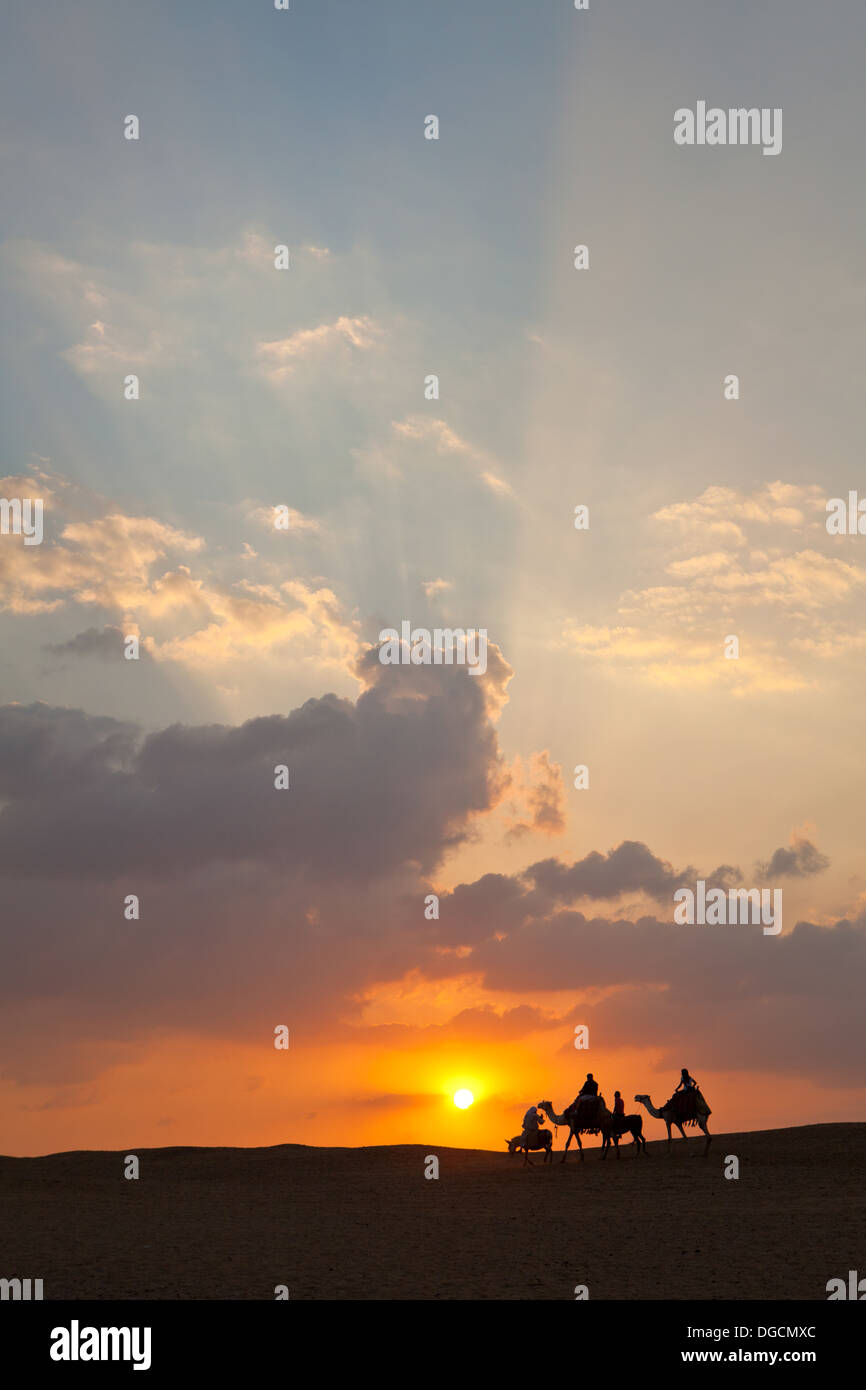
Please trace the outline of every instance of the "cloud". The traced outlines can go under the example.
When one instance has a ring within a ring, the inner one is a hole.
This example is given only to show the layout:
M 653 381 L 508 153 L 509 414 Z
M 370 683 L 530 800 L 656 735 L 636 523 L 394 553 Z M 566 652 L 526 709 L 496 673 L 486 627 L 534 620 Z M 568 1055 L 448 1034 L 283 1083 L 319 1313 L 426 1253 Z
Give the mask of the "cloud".
M 810 520 L 817 525 L 819 513 L 822 526 L 825 513 L 826 491 L 816 484 L 806 485 L 790 484 L 778 480 L 763 485 L 750 495 L 726 486 L 711 485 L 695 500 L 672 503 L 653 512 L 653 519 L 673 523 L 692 532 L 705 529 L 713 533 L 718 525 L 726 528 L 739 523 L 795 528 L 802 527 Z
M 333 1036 L 338 1018 L 360 1013 L 362 993 L 383 978 L 401 978 L 425 954 L 426 924 L 405 930 L 403 904 L 410 888 L 419 905 L 426 877 L 471 834 L 474 820 L 495 805 L 507 782 L 482 682 L 462 668 L 384 668 L 372 652 L 363 672 L 366 687 L 355 703 L 326 694 L 291 712 L 234 725 L 174 726 L 148 734 L 128 722 L 38 704 L 0 708 L 0 874 L 4 881 L 0 1037 L 5 1072 L 21 1080 L 83 1081 L 136 1054 L 153 1029 L 235 1036 L 257 1035 L 264 1017 L 290 1015 L 308 1038 Z M 141 899 L 141 928 L 124 921 L 121 908 L 128 892 Z M 46 1007 L 66 1040 L 62 1057 L 43 1029 Z M 291 771 L 288 791 L 274 789 L 274 769 L 285 762 Z M 502 660 L 489 669 L 484 682 L 507 681 L 511 672 Z
M 289 525 L 287 529 L 278 530 L 275 525 L 277 507 L 285 504 L 278 503 L 268 506 L 245 503 L 247 518 L 270 533 L 280 536 L 295 532 L 321 533 L 322 529 L 321 523 L 315 519 L 307 516 L 295 508 L 288 507 Z
M 866 585 L 866 567 L 858 560 L 843 558 L 832 545 L 824 524 L 825 490 L 815 485 L 798 485 L 775 481 L 746 494 L 729 487 L 710 487 L 696 500 L 674 502 L 653 513 L 652 520 L 667 532 L 674 527 L 674 554 L 668 541 L 660 552 L 657 535 L 648 538 L 645 567 L 662 562 L 661 581 L 623 591 L 606 622 L 564 625 L 561 642 L 614 675 L 626 671 L 655 685 L 728 690 L 737 695 L 805 690 L 824 679 L 818 665 L 843 653 L 849 662 L 861 662 L 864 645 L 851 628 Z M 731 633 L 740 639 L 739 659 L 725 659 L 724 640 Z
M 515 497 L 514 490 L 508 482 L 487 470 L 481 472 L 481 479 L 494 493 L 511 498 Z
M 417 449 L 422 460 L 425 451 L 441 458 L 450 459 L 471 471 L 473 476 L 490 491 L 502 498 L 515 499 L 514 489 L 501 475 L 501 465 L 488 453 L 472 444 L 461 436 L 442 418 L 412 414 L 403 419 L 391 422 L 392 440 L 375 451 L 360 451 L 359 456 L 366 464 L 393 476 L 402 476 L 405 471 L 404 461 L 407 457 L 406 449 L 393 446 L 410 445 Z
M 123 632 L 143 633 L 142 645 L 157 662 L 176 662 L 213 673 L 237 661 L 291 653 L 294 662 L 350 670 L 358 656 L 358 625 L 344 614 L 336 593 L 322 584 L 314 586 L 297 577 L 259 585 L 246 578 L 226 582 L 217 571 L 222 557 L 209 555 L 205 540 L 151 517 L 136 517 L 105 509 L 100 498 L 87 498 L 89 520 L 65 520 L 62 513 L 66 492 L 64 480 L 49 479 L 45 492 L 57 499 L 53 509 L 44 513 L 56 532 L 37 547 L 25 547 L 21 536 L 5 537 L 0 552 L 0 607 L 16 614 L 55 612 L 67 603 L 102 608 L 122 621 Z M 301 532 L 314 532 L 318 525 L 295 510 L 291 518 Z M 108 654 L 107 638 L 102 641 L 103 654 Z M 273 568 L 285 575 L 285 564 Z
M 321 323 L 316 328 L 299 330 L 285 339 L 257 343 L 256 350 L 263 372 L 271 382 L 279 384 L 293 373 L 301 360 L 348 349 L 369 350 L 379 346 L 385 331 L 369 316 L 353 317 L 341 316 L 334 323 Z
M 580 861 L 568 866 L 555 859 L 544 860 L 530 866 L 523 875 L 549 901 L 572 902 L 584 897 L 600 900 L 611 900 L 633 892 L 644 892 L 653 897 L 671 897 L 676 888 L 695 879 L 695 871 L 689 868 L 676 873 L 667 862 L 655 857 L 644 843 L 633 841 L 625 841 L 605 855 L 593 851 Z
M 410 860 L 427 873 L 466 836 L 467 816 L 489 809 L 498 795 L 503 774 L 482 688 L 464 669 L 383 667 L 367 669 L 368 687 L 355 704 L 331 695 L 308 701 L 289 715 L 253 719 L 239 727 L 178 725 L 142 737 L 133 726 L 39 706 L 4 706 L 0 712 L 0 750 L 7 762 L 0 772 L 0 871 L 6 875 L 116 878 L 136 872 L 169 876 L 215 863 L 276 863 L 332 878 L 366 880 L 393 873 Z M 290 790 L 275 791 L 275 767 L 289 766 Z M 407 797 L 406 788 L 422 777 L 425 794 Z
M 426 921 L 421 910 L 432 872 L 507 792 L 507 774 L 478 681 L 461 668 L 381 667 L 373 650 L 362 662 L 367 688 L 355 703 L 324 695 L 291 712 L 234 726 L 176 726 L 148 735 L 124 722 L 39 705 L 0 710 L 0 872 L 4 880 L 0 1037 L 6 1073 L 20 1080 L 80 1083 L 136 1053 L 155 1029 L 257 1038 L 264 1018 L 290 1016 L 309 1044 L 350 1040 L 395 1046 L 510 1040 L 584 1021 L 620 1046 L 662 1047 L 669 1058 L 686 1046 L 709 1069 L 761 1069 L 818 1078 L 829 1064 L 840 1084 L 856 1084 L 866 1041 L 860 982 L 866 960 L 866 917 L 822 927 L 802 922 L 777 939 L 747 927 L 682 927 L 671 919 L 587 917 L 570 905 L 582 899 L 613 902 L 634 893 L 665 900 L 696 871 L 676 868 L 636 840 L 568 862 L 545 858 L 514 874 L 489 873 L 440 894 L 440 920 Z M 473 981 L 474 1002 L 425 1027 L 365 1024 L 366 1004 L 385 983 L 412 979 L 431 983 Z M 124 894 L 141 895 L 141 925 L 121 920 Z M 272 770 L 279 761 L 290 765 L 290 791 L 275 791 Z M 724 884 L 738 880 L 739 870 L 724 866 L 704 876 Z M 810 872 L 816 860 L 800 837 L 798 869 Z M 45 1034 L 46 1008 L 55 1026 Z
M 450 590 L 454 587 L 452 581 L 447 581 L 441 578 L 422 582 L 422 586 L 426 597 L 429 599 L 440 593 Z
M 767 862 L 757 864 L 756 869 L 757 876 L 764 880 L 777 879 L 783 877 L 810 877 L 824 872 L 830 866 L 830 859 L 808 840 L 794 835 L 791 840 L 790 846 L 777 848 Z
M 563 834 L 566 825 L 565 808 L 565 792 L 561 767 L 551 762 L 548 750 L 532 754 L 526 770 L 522 759 L 516 758 L 513 766 L 510 793 L 514 799 L 508 833 L 508 838 L 520 838 L 532 832 L 554 835 Z
M 61 643 L 46 645 L 46 650 L 55 655 L 68 655 L 88 659 L 93 658 L 108 662 L 114 662 L 124 659 L 125 637 L 131 635 L 114 626 L 107 626 L 102 629 L 92 627 Z M 150 654 L 146 647 L 139 647 L 139 659 L 150 660 Z
M 218 434 L 223 421 L 237 422 L 224 383 L 253 373 L 278 386 L 303 364 L 320 364 L 330 373 L 338 361 L 382 344 L 387 332 L 369 313 L 341 314 L 332 301 L 356 297 L 356 274 L 350 258 L 332 256 L 328 248 L 308 241 L 292 249 L 292 313 L 302 324 L 281 338 L 272 336 L 274 325 L 286 316 L 278 311 L 274 285 L 283 275 L 274 268 L 274 248 L 282 238 L 259 227 L 247 227 L 222 247 L 134 241 L 116 249 L 112 264 L 97 265 L 67 257 L 28 239 L 11 239 L 0 250 L 0 269 L 46 307 L 62 346 L 58 353 L 97 396 L 119 409 L 130 409 L 121 392 L 123 377 L 130 371 L 142 376 L 142 402 L 159 399 L 163 416 L 177 403 L 178 388 L 188 393 L 193 383 L 208 407 L 208 428 Z M 214 302 L 214 286 L 231 328 L 222 333 Z
M 804 688 L 808 683 L 770 643 L 757 637 L 743 642 L 739 660 L 725 660 L 723 639 L 733 628 L 724 619 L 718 620 L 714 640 L 707 640 L 705 622 L 702 630 L 696 633 L 696 622 L 688 622 L 681 614 L 677 624 L 665 620 L 665 593 L 658 590 L 645 593 L 647 618 L 644 626 L 565 626 L 562 643 L 595 662 L 610 674 L 621 674 L 624 669 L 654 685 L 699 689 L 724 688 L 735 694 L 747 694 L 762 691 L 792 691 Z
M 89 521 L 71 521 L 63 525 L 58 539 L 47 538 L 40 547 L 4 546 L 0 551 L 0 606 L 14 613 L 53 609 L 66 600 L 121 610 L 144 600 L 147 593 L 151 566 L 171 552 L 198 553 L 205 542 L 152 518 L 110 513 Z

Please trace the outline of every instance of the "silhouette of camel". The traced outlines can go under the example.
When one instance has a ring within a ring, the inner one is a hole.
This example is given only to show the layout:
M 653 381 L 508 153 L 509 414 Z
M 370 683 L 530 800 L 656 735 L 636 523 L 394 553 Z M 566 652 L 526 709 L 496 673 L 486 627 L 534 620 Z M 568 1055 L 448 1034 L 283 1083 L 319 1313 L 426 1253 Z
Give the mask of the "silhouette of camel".
M 570 1130 L 561 1161 L 565 1163 L 567 1154 L 572 1138 L 576 1140 L 582 1162 L 584 1157 L 579 1133 L 588 1133 L 603 1132 L 605 1124 L 614 1117 L 607 1109 L 603 1099 L 600 1095 L 597 1099 L 597 1108 L 594 1119 L 588 1123 L 585 1119 L 579 1124 L 577 1112 L 559 1115 L 553 1110 L 552 1104 L 549 1100 L 541 1101 L 540 1107 L 555 1125 L 567 1125 Z
M 647 1156 L 646 1142 L 642 1133 L 642 1118 L 639 1114 L 634 1113 L 620 1116 L 610 1116 L 610 1121 L 603 1120 L 601 1130 L 603 1138 L 602 1153 L 602 1158 L 606 1157 L 606 1150 L 612 1141 L 615 1147 L 618 1160 L 619 1158 L 619 1140 L 627 1133 L 631 1133 L 633 1144 L 638 1144 L 638 1154 L 642 1153 Z
M 669 1100 L 660 1110 L 653 1106 L 649 1095 L 635 1095 L 635 1101 L 644 1105 L 650 1114 L 655 1118 L 663 1120 L 667 1126 L 668 1144 L 668 1151 L 670 1154 L 672 1143 L 672 1125 L 676 1125 L 685 1140 L 687 1137 L 682 1123 Z M 706 1120 L 710 1112 L 708 1106 L 703 1113 L 699 1109 L 691 1121 L 686 1119 L 685 1123 L 695 1123 L 703 1131 L 706 1141 L 703 1156 L 707 1156 L 711 1143 L 711 1139 Z M 698 1092 L 698 1098 L 706 1107 L 706 1101 Z

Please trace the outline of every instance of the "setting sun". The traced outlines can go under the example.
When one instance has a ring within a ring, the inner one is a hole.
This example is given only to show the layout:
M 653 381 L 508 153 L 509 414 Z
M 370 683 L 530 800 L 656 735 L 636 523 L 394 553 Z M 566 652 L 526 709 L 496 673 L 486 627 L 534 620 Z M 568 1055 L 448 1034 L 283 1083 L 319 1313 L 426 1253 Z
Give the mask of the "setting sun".
M 461 1089 L 456 1092 L 453 1097 L 454 1103 L 458 1108 L 465 1109 L 472 1105 L 474 1098 L 473 1093 L 466 1089 Z

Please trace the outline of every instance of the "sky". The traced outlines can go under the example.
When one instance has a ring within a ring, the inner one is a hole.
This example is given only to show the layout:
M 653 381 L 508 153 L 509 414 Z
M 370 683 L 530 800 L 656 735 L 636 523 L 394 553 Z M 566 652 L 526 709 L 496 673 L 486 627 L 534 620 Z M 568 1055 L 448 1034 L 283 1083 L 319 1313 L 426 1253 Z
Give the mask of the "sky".
M 0 1152 L 21 1154 L 130 1145 L 442 1143 L 498 1149 L 536 1099 L 566 1105 L 591 1069 L 605 1093 L 666 1099 L 686 1065 L 706 1091 L 717 1132 L 865 1118 L 866 857 L 862 845 L 866 536 L 828 534 L 827 501 L 865 488 L 861 420 L 864 302 L 862 4 L 789 0 L 707 6 L 648 0 L 438 3 L 175 3 L 83 2 L 8 10 L 3 19 L 1 497 L 43 499 L 43 543 L 0 533 Z M 677 146 L 673 113 L 698 103 L 783 110 L 783 148 Z M 783 891 L 783 928 L 676 923 L 674 893 L 697 882 Z M 401 625 L 485 629 L 488 668 L 382 664 L 378 634 Z M 465 1112 L 451 1102 L 461 1086 L 476 1096 Z

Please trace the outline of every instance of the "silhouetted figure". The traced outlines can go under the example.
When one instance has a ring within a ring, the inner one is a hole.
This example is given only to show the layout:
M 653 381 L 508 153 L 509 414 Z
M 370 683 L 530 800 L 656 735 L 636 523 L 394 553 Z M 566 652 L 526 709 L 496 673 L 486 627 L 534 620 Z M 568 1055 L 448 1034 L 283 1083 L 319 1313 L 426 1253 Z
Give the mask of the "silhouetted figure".
M 523 1119 L 523 1132 L 526 1134 L 532 1134 L 540 1129 L 543 1119 L 537 1106 L 531 1106 L 527 1111 Z
M 686 1068 L 681 1068 L 681 1079 L 675 1090 L 675 1093 L 681 1090 L 687 1091 L 694 1089 L 698 1089 L 698 1084 L 695 1079 L 691 1076 Z
M 598 1083 L 594 1080 L 593 1075 L 589 1072 L 579 1094 L 578 1099 L 582 1097 L 589 1096 L 598 1097 Z
M 614 1103 L 613 1114 L 615 1118 L 624 1117 L 624 1102 L 618 1089 L 614 1094 Z
M 529 1157 L 529 1150 L 544 1150 L 544 1162 L 552 1161 L 552 1130 L 543 1127 L 543 1116 L 539 1114 L 540 1104 L 531 1106 L 522 1119 L 522 1134 L 506 1141 L 510 1154 L 522 1148 L 524 1152 L 524 1165 L 531 1164 Z

